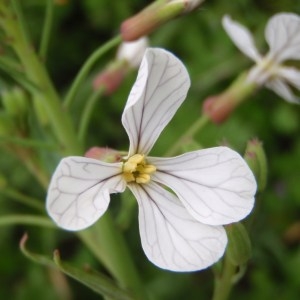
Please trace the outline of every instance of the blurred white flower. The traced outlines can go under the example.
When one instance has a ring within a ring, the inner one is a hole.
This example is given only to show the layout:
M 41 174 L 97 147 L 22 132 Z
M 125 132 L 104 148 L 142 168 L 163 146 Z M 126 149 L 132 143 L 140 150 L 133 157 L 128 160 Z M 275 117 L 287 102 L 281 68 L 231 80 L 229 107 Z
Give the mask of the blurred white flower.
M 120 60 L 126 60 L 131 67 L 133 68 L 137 68 L 139 67 L 145 52 L 149 45 L 149 42 L 147 37 L 142 37 L 137 40 L 130 42 L 123 42 L 118 49 L 117 54 L 117 59 Z
M 251 34 L 248 29 L 233 20 L 228 16 L 224 16 L 222 22 L 225 30 L 235 44 L 243 53 L 256 62 L 256 65 L 249 71 L 248 78 L 249 82 L 254 82 L 259 85 L 264 85 L 286 100 L 293 103 L 299 103 L 300 99 L 293 92 L 289 84 L 300 91 L 300 71 L 295 68 L 283 65 L 282 63 L 287 60 L 300 60 L 300 17 L 292 13 L 280 13 L 273 16 L 269 21 L 265 29 L 265 37 L 270 49 L 268 53 L 263 57 L 256 48 Z
M 130 143 L 128 155 L 117 162 L 110 163 L 87 157 L 67 157 L 60 162 L 52 177 L 47 196 L 47 212 L 60 227 L 69 230 L 79 230 L 87 228 L 97 221 L 107 210 L 110 200 L 110 194 L 123 192 L 127 186 L 135 196 L 139 206 L 139 225 L 142 247 L 149 260 L 159 267 L 175 271 L 190 271 L 203 269 L 213 264 L 223 255 L 227 242 L 227 237 L 223 225 L 239 221 L 248 215 L 253 208 L 256 183 L 252 172 L 239 154 L 226 147 L 218 147 L 186 153 L 177 157 L 165 158 L 152 157 L 148 155 L 159 135 L 172 118 L 186 97 L 190 84 L 189 76 L 186 69 L 179 59 L 166 50 L 149 48 L 146 52 L 140 67 L 137 79 L 131 91 L 122 115 L 122 123 L 128 135 Z

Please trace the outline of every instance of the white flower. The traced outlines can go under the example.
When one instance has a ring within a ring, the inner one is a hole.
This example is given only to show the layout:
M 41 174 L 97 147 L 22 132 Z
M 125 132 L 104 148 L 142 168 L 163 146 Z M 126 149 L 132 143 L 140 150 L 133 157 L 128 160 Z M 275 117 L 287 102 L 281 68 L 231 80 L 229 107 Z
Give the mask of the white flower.
M 159 267 L 175 271 L 190 271 L 203 269 L 213 264 L 223 255 L 227 242 L 226 233 L 222 225 L 239 221 L 249 214 L 253 207 L 256 184 L 253 174 L 240 155 L 226 147 L 220 147 L 190 152 L 176 157 L 166 158 L 152 157 L 148 155 L 159 135 L 171 119 L 185 98 L 190 85 L 190 80 L 186 68 L 175 56 L 163 49 L 146 49 L 137 78 L 130 94 L 122 116 L 122 123 L 129 137 L 130 145 L 128 155 L 120 162 L 108 163 L 86 157 L 67 157 L 61 161 L 52 177 L 47 198 L 47 211 L 59 227 L 69 230 L 80 230 L 89 227 L 102 216 L 108 207 L 110 200 L 110 194 L 123 192 L 127 186 L 137 199 L 139 207 L 139 224 L 142 246 L 149 260 Z
M 288 83 L 300 91 L 300 71 L 292 67 L 283 66 L 282 63 L 287 60 L 300 60 L 300 16 L 290 13 L 280 13 L 273 16 L 269 21 L 265 29 L 265 37 L 270 49 L 266 56 L 261 56 L 255 46 L 252 35 L 245 27 L 238 23 L 233 21 L 229 16 L 224 16 L 222 22 L 224 28 L 235 44 L 243 53 L 256 62 L 256 65 L 249 71 L 248 80 L 267 87 L 289 102 L 299 103 L 300 99 L 293 94 L 292 90 L 288 85 Z
M 123 42 L 118 49 L 117 55 L 117 59 L 120 60 L 126 60 L 132 68 L 137 68 L 139 67 L 142 60 L 144 54 L 149 44 L 148 38 L 146 37 L 142 37 L 137 40 L 129 42 Z

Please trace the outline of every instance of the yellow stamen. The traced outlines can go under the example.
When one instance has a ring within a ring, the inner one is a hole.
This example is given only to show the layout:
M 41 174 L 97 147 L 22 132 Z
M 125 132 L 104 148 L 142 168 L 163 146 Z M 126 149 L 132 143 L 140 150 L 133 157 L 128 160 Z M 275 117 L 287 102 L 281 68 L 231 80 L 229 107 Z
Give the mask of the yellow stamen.
M 149 182 L 151 178 L 150 175 L 146 174 L 141 174 L 137 176 L 135 180 L 137 183 L 141 183 L 144 184 Z
M 126 182 L 134 182 L 144 184 L 144 183 L 148 183 L 151 179 L 151 178 L 150 174 L 154 173 L 156 171 L 156 167 L 152 165 L 146 164 L 145 160 L 144 155 L 138 154 L 136 154 L 132 156 L 123 164 L 123 175 Z
M 126 172 L 132 172 L 136 171 L 137 165 L 141 163 L 144 159 L 144 155 L 136 154 L 132 156 L 124 163 L 123 167 L 123 171 Z
M 126 182 L 130 182 L 135 181 L 135 177 L 134 177 L 133 173 L 123 173 L 124 178 Z

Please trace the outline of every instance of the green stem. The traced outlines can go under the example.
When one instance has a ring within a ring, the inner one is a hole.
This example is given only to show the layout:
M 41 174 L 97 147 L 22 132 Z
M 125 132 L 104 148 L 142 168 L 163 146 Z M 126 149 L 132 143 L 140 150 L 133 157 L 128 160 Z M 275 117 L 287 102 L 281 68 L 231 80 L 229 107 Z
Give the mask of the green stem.
M 74 100 L 75 97 L 81 84 L 99 58 L 112 48 L 119 44 L 122 40 L 120 35 L 118 35 L 94 51 L 86 61 L 78 73 L 68 93 L 65 98 L 64 102 L 64 106 L 65 108 L 69 108 Z
M 53 21 L 54 9 L 54 1 L 52 0 L 47 0 L 46 7 L 45 18 L 43 30 L 41 38 L 41 40 L 39 52 L 39 56 L 44 60 L 46 59 L 49 42 L 50 38 Z
M 4 189 L 0 189 L 0 194 L 1 194 L 12 199 L 29 207 L 31 207 L 40 211 L 43 212 L 45 211 L 44 203 L 41 202 L 34 198 L 24 195 L 21 193 L 12 189 L 6 188 Z
M 16 72 L 20 72 L 22 70 L 22 66 L 16 61 L 15 60 L 5 56 L 0 56 L 0 60 L 1 66 L 2 66 L 7 70 L 13 71 Z
M 37 157 L 36 154 L 29 149 L 18 147 L 12 147 L 13 151 L 17 156 L 23 163 L 31 173 L 31 174 L 35 176 L 35 177 L 41 185 L 42 187 L 47 188 L 48 186 L 49 181 L 49 177 L 41 167 Z
M 188 141 L 193 138 L 196 133 L 200 130 L 208 123 L 209 119 L 209 117 L 205 115 L 203 115 L 193 123 L 186 131 L 177 141 L 166 153 L 165 155 L 167 156 L 171 156 L 175 155 L 182 146 L 183 145 Z
M 0 219 L 0 228 L 1 226 L 5 226 L 18 225 L 16 224 L 23 225 L 28 225 L 46 227 L 55 229 L 56 227 L 54 223 L 46 217 L 44 217 L 33 215 L 10 215 L 8 216 L 1 216 Z
M 45 113 L 47 114 L 54 132 L 61 144 L 63 153 L 66 154 L 82 153 L 82 150 L 76 136 L 70 117 L 66 115 L 61 106 L 60 100 L 55 89 L 54 88 L 46 70 L 43 65 L 39 60 L 30 43 L 27 38 L 21 21 L 8 4 L 0 4 L 0 10 L 2 14 L 0 19 L 0 23 L 11 41 L 11 45 L 19 58 L 30 81 L 31 81 L 37 86 L 40 91 L 40 94 L 34 93 L 34 101 L 38 101 L 43 105 Z M 73 149 L 70 151 L 66 150 L 68 149 Z
M 233 265 L 230 261 L 227 255 L 225 253 L 222 272 L 220 276 L 216 275 L 215 279 L 215 283 L 213 296 L 212 300 L 224 300 L 228 299 L 229 296 L 232 288 L 234 284 L 234 276 L 236 272 L 236 266 Z
M 16 18 L 18 19 L 18 23 L 20 24 L 20 32 L 22 35 L 24 40 L 25 40 L 29 41 L 30 39 L 29 34 L 27 28 L 27 24 L 24 18 L 23 12 L 22 10 L 21 3 L 20 5 L 21 0 L 10 0 L 12 4 L 12 8 L 15 14 L 16 14 Z
M 30 43 L 27 38 L 23 33 L 19 20 L 11 9 L 10 2 L 2 2 L 0 4 L 0 24 L 3 28 L 11 41 L 11 45 L 19 58 L 29 79 L 37 86 L 41 93 L 36 95 L 34 101 L 39 101 L 43 104 L 53 130 L 61 145 L 63 154 L 68 155 L 81 154 L 83 148 L 77 136 L 69 114 L 66 114 L 60 102 L 60 100 L 44 67 L 33 50 Z M 142 285 L 136 269 L 128 250 L 125 241 L 110 217 L 109 212 L 106 212 L 105 216 L 91 228 L 78 234 L 81 239 L 101 261 L 124 287 L 136 295 L 136 299 L 147 299 Z M 65 107 L 69 106 L 78 90 L 79 86 L 98 58 L 114 46 L 121 42 L 121 37 L 117 36 L 94 52 L 88 59 L 78 74 L 66 98 Z M 33 157 L 29 157 L 27 161 L 23 161 L 29 169 L 35 166 Z M 38 179 L 40 174 L 35 174 Z M 48 185 L 48 179 L 47 183 L 42 186 Z
M 91 116 L 98 99 L 103 93 L 105 89 L 104 87 L 100 87 L 97 91 L 93 93 L 89 99 L 87 101 L 82 114 L 79 125 L 78 138 L 81 142 L 83 145 L 89 123 Z
M 133 265 L 131 256 L 124 239 L 121 233 L 117 230 L 116 226 L 108 212 L 106 212 L 97 223 L 87 230 L 79 232 L 79 236 L 88 244 L 90 249 L 111 272 L 119 282 L 122 287 L 129 289 L 134 295 L 136 299 L 145 300 L 149 297 L 147 297 L 140 278 L 134 265 Z
M 59 150 L 56 146 L 55 144 L 51 144 L 46 142 L 43 142 L 39 140 L 32 140 L 24 138 L 17 137 L 11 136 L 1 136 L 0 139 L 0 143 L 4 142 L 9 143 L 11 143 L 15 145 L 19 145 L 23 147 L 40 149 L 51 150 Z
M 13 62 L 8 60 L 0 57 L 0 69 L 1 69 L 15 80 L 16 82 L 29 91 L 33 93 L 39 93 L 40 91 L 36 85 L 22 74 L 20 71 L 20 66 L 18 69 L 17 65 Z

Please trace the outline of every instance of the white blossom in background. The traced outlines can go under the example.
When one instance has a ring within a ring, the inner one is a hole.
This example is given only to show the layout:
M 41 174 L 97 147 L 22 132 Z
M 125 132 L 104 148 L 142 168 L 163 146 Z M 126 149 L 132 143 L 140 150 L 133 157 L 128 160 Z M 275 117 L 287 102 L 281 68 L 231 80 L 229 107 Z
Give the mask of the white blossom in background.
M 130 66 L 130 67 L 134 68 L 138 68 L 139 67 L 145 52 L 149 45 L 149 41 L 147 37 L 142 37 L 134 41 L 128 42 L 123 42 L 118 49 L 117 54 L 117 59 L 120 60 L 126 60 Z
M 269 21 L 265 29 L 265 37 L 270 49 L 268 53 L 263 57 L 256 48 L 251 34 L 248 29 L 233 20 L 228 16 L 224 16 L 222 23 L 227 33 L 238 48 L 247 56 L 257 63 L 250 71 L 248 76 L 248 80 L 259 85 L 264 85 L 286 100 L 293 103 L 300 103 L 300 98 L 295 95 L 288 84 L 289 84 L 300 91 L 300 71 L 293 67 L 285 66 L 282 63 L 287 60 L 300 60 L 300 17 L 292 13 L 280 13 L 273 16 Z
M 148 155 L 159 135 L 172 118 L 186 97 L 190 84 L 189 76 L 185 67 L 174 55 L 162 49 L 148 48 L 140 67 L 137 79 L 133 86 L 122 115 L 122 123 L 128 135 L 130 143 L 128 155 L 118 162 L 110 163 L 91 158 L 81 157 L 69 157 L 62 159 L 54 173 L 49 188 L 47 198 L 47 212 L 60 227 L 69 230 L 79 230 L 87 228 L 97 221 L 107 210 L 110 200 L 110 194 L 123 192 L 127 186 L 135 196 L 139 207 L 139 224 L 142 247 L 149 260 L 161 268 L 176 271 L 190 271 L 203 269 L 213 264 L 223 255 L 227 242 L 227 237 L 223 225 L 239 221 L 248 215 L 253 208 L 256 183 L 253 175 L 246 163 L 238 153 L 226 147 L 218 147 L 186 153 L 177 157 L 163 158 L 152 157 Z
M 148 37 L 142 37 L 135 41 L 131 42 L 122 42 L 118 49 L 116 56 L 116 60 L 109 64 L 107 67 L 97 74 L 93 80 L 93 86 L 94 90 L 98 90 L 101 87 L 105 89 L 105 95 L 112 95 L 119 87 L 123 81 L 126 75 L 130 69 L 137 69 L 140 65 L 144 54 L 146 50 L 149 45 Z

